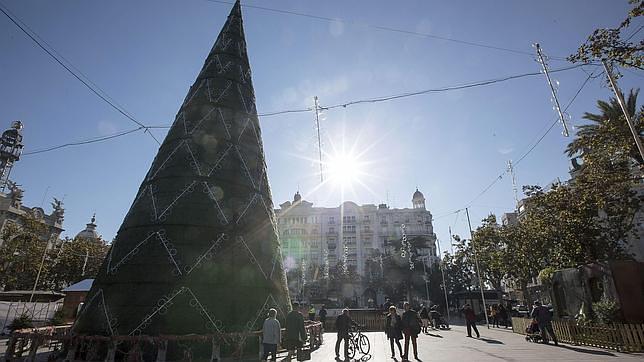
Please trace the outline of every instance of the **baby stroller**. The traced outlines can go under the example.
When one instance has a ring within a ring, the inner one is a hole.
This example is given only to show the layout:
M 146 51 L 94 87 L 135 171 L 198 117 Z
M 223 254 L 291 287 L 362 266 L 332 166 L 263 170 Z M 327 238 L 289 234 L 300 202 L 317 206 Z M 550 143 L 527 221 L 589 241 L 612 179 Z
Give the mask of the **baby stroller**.
M 445 321 L 440 312 L 438 312 L 438 307 L 439 306 L 435 305 L 431 307 L 430 312 L 430 318 L 432 322 L 433 328 L 436 329 L 446 330 L 450 329 L 449 324 Z
M 526 338 L 525 336 L 526 341 L 536 343 L 540 342 L 542 339 L 541 332 L 539 328 L 538 324 L 536 320 L 532 320 L 528 327 L 526 329 Z

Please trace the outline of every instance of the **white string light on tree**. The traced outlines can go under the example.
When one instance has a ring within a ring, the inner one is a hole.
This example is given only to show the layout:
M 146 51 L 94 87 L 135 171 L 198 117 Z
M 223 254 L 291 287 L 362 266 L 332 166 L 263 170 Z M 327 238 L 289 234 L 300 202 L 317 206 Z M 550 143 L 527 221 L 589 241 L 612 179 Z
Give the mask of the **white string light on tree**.
M 414 266 L 413 259 L 411 244 L 408 239 L 406 233 L 406 226 L 405 224 L 401 224 L 402 239 L 401 246 L 401 257 L 404 258 L 408 258 L 409 266 L 409 270 L 414 270 Z

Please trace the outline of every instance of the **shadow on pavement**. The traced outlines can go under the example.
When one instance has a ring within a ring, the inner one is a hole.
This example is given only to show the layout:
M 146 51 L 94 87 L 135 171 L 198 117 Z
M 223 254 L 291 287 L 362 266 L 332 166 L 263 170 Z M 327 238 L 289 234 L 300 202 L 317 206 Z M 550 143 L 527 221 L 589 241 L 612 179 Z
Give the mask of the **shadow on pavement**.
M 487 338 L 480 337 L 479 340 L 481 340 L 487 343 L 492 344 L 504 344 L 504 343 L 498 340 Z
M 438 334 L 427 333 L 425 334 L 432 337 L 443 338 L 443 336 Z
M 590 349 L 564 345 L 561 344 L 557 347 L 581 353 L 585 353 L 597 355 L 609 356 L 616 357 L 615 353 L 605 351 Z

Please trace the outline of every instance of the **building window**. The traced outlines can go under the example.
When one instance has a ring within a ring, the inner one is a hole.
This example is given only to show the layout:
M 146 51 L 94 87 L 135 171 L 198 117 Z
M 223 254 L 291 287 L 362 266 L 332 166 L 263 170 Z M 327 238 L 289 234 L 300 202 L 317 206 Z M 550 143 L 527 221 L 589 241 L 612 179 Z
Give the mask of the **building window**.
M 330 216 L 328 220 L 329 225 L 330 224 L 334 224 L 335 222 L 334 217 L 332 216 Z
M 355 223 L 356 221 L 356 217 L 354 216 L 343 216 L 343 223 Z
M 343 228 L 343 232 L 351 233 L 355 233 L 356 231 L 356 226 L 354 225 L 343 225 L 342 230 Z

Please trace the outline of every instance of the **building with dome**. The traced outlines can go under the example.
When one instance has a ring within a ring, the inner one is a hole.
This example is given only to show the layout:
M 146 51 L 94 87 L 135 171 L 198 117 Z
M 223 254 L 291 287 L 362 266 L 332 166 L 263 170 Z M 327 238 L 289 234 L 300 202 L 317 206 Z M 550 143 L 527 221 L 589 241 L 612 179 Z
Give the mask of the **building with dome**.
M 400 245 L 403 223 L 408 240 L 412 238 L 424 240 L 423 246 L 417 249 L 416 261 L 422 260 L 428 268 L 439 260 L 436 251 L 436 236 L 433 231 L 431 212 L 426 209 L 426 198 L 417 188 L 411 199 L 411 208 L 391 208 L 386 204 L 375 205 L 369 204 L 359 205 L 349 200 L 334 208 L 314 207 L 313 203 L 304 200 L 298 191 L 294 196 L 293 200 L 282 203 L 276 213 L 284 263 L 286 269 L 301 268 L 302 264 L 320 266 L 318 276 L 322 274 L 325 267 L 333 267 L 341 261 L 354 268 L 359 275 L 366 276 L 370 273 L 369 261 L 382 255 L 393 253 L 396 244 Z
M 92 241 L 96 241 L 100 240 L 100 237 L 96 230 L 97 225 L 95 223 L 96 219 L 96 215 L 94 214 L 91 219 L 90 223 L 86 224 L 86 228 L 78 233 L 75 237 L 75 239 L 84 239 Z

